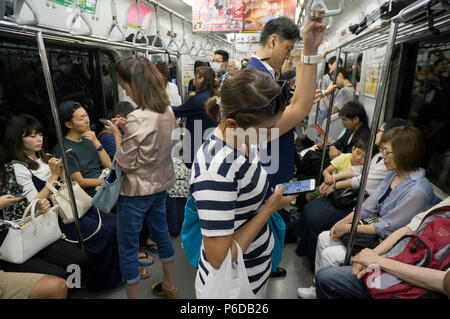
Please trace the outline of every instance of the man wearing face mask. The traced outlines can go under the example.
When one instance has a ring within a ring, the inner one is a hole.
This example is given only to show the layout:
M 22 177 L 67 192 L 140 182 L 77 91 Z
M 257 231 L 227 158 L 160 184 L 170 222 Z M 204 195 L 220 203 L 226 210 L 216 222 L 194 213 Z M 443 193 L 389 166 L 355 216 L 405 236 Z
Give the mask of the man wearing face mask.
M 219 84 L 219 91 L 225 82 L 225 81 L 232 77 L 231 76 L 228 71 L 228 65 L 229 55 L 226 51 L 222 50 L 218 50 L 214 52 L 213 60 L 211 64 L 211 67 L 214 71 Z
M 70 55 L 64 54 L 65 53 L 58 55 L 57 59 L 60 73 L 54 78 L 54 82 L 56 97 L 59 103 L 63 101 L 70 100 L 74 100 L 85 105 L 88 104 L 87 101 L 89 94 L 88 88 L 84 80 L 78 73 L 74 72 L 73 68 L 73 64 Z

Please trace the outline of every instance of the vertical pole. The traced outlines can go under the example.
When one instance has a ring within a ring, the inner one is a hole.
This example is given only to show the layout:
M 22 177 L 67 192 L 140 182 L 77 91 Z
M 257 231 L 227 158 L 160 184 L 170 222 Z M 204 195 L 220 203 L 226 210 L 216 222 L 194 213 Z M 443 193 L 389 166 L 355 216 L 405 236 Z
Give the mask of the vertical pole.
M 57 134 L 59 149 L 61 156 L 66 179 L 67 186 L 69 191 L 69 197 L 74 218 L 76 228 L 80 245 L 82 250 L 85 251 L 85 247 L 82 234 L 81 229 L 78 212 L 75 203 L 75 197 L 73 192 L 72 183 L 70 176 L 70 172 L 68 166 L 67 157 L 64 149 L 63 138 L 59 117 L 51 75 L 46 52 L 43 38 L 41 30 L 36 35 L 39 52 L 42 65 L 44 73 L 46 83 L 53 116 Z
M 327 147 L 327 141 L 328 141 L 330 125 L 332 113 L 332 105 L 333 107 L 335 93 L 334 92 L 330 95 L 329 102 L 328 113 L 323 146 L 321 165 L 321 167 L 318 174 L 318 178 L 317 183 L 320 183 L 321 175 L 324 168 L 324 164 L 326 155 Z M 341 48 L 338 48 L 337 51 L 335 64 L 334 75 L 332 82 L 334 84 L 336 84 L 338 65 L 339 65 L 339 61 L 341 50 Z
M 361 178 L 360 187 L 356 204 L 353 217 L 349 240 L 348 244 L 346 248 L 345 264 L 350 265 L 351 251 L 354 245 L 354 244 L 358 222 L 360 218 L 360 213 L 364 196 L 370 164 L 372 156 L 372 150 L 375 143 L 376 133 L 378 127 L 382 109 L 384 98 L 385 97 L 389 71 L 391 63 L 391 59 L 394 48 L 399 22 L 395 21 L 391 21 L 388 41 L 379 83 L 379 87 L 376 98 L 376 102 L 371 127 L 371 131 Z

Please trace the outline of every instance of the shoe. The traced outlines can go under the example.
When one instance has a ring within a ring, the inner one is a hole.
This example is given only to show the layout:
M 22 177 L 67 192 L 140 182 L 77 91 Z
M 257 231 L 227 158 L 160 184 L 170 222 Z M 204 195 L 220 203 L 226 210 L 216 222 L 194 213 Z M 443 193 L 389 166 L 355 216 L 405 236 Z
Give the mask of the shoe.
M 154 261 L 153 257 L 151 262 L 141 262 L 140 260 L 142 260 L 146 259 L 150 257 L 151 258 L 147 252 L 143 250 L 139 252 L 141 252 L 145 254 L 144 256 L 138 256 L 139 262 L 139 266 L 144 267 L 150 266 L 154 264 L 155 260 Z
M 178 288 L 174 288 L 176 289 L 172 291 L 164 291 L 162 288 L 162 284 L 161 282 L 152 286 L 152 293 L 158 296 L 167 296 L 169 300 L 170 299 L 176 299 L 177 297 Z
M 158 254 L 159 253 L 157 249 L 157 246 L 154 242 L 153 244 L 149 244 L 144 247 L 144 249 L 151 252 L 152 253 Z
M 150 271 L 147 269 L 143 267 L 139 267 L 140 276 L 141 280 L 144 279 L 148 278 L 150 275 Z
M 284 268 L 280 267 L 277 267 L 277 270 L 275 272 L 271 272 L 270 275 L 271 278 L 282 277 L 286 276 L 287 272 Z
M 312 286 L 308 288 L 298 288 L 297 293 L 300 298 L 305 299 L 316 299 L 316 288 L 313 286 Z

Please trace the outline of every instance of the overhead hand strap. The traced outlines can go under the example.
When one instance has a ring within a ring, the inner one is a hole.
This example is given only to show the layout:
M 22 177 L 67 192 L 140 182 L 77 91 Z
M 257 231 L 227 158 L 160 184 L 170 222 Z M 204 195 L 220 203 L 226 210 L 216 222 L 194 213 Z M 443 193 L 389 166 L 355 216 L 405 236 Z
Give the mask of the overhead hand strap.
M 111 0 L 111 1 L 112 21 L 107 36 L 108 41 L 117 42 L 124 41 L 126 37 L 124 32 L 122 28 L 120 26 L 118 22 L 117 17 L 116 0 Z M 115 28 L 121 33 L 122 37 L 119 39 L 113 39 L 111 36 L 112 33 Z
M 20 25 L 38 25 L 39 23 L 39 16 L 37 12 L 37 10 L 34 4 L 31 0 L 15 0 L 14 5 L 14 14 L 16 23 Z M 25 3 L 28 6 L 31 11 L 33 15 L 33 19 L 31 20 L 22 19 L 21 16 L 21 12 Z
M 187 46 L 186 41 L 185 32 L 185 28 L 184 21 L 182 20 L 183 40 L 181 45 L 179 49 L 179 53 L 182 54 L 189 54 L 191 51 L 191 49 Z M 187 51 L 183 53 L 182 51 L 185 46 Z
M 161 45 L 163 50 L 167 49 L 166 48 L 163 40 L 160 35 L 160 27 L 158 11 L 158 4 L 154 2 L 153 1 L 154 11 L 155 9 L 156 27 L 156 34 L 154 38 L 153 39 L 151 46 L 154 48 L 155 48 L 156 40 L 158 38 L 160 39 Z
M 170 13 L 170 21 L 171 25 L 170 36 L 171 38 L 167 46 L 167 51 L 172 43 L 175 44 L 176 48 L 177 48 L 177 52 L 181 51 L 180 50 L 178 43 L 175 40 L 175 36 L 176 36 L 173 29 L 173 13 Z
M 137 30 L 133 37 L 133 43 L 134 45 L 139 47 L 143 46 L 147 46 L 149 45 L 149 41 L 142 28 L 141 18 L 140 11 L 140 0 L 136 0 L 137 18 Z M 144 39 L 145 41 L 142 43 L 136 43 L 136 41 L 139 35 L 141 35 Z
M 69 29 L 70 34 L 75 35 L 84 35 L 88 36 L 92 34 L 93 30 L 93 29 L 86 15 L 82 10 L 81 4 L 81 0 L 75 0 L 75 9 L 78 9 L 77 10 L 71 22 Z M 85 23 L 89 30 L 90 31 L 75 31 L 74 28 L 75 22 L 80 18 Z

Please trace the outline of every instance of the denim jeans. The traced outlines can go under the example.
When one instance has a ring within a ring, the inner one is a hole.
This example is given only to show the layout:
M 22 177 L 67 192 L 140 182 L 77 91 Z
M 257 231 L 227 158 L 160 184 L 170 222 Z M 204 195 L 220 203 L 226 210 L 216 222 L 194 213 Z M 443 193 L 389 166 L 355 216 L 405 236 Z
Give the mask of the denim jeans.
M 120 195 L 117 204 L 117 230 L 119 251 L 120 265 L 123 281 L 127 285 L 139 282 L 140 278 L 138 255 L 139 249 L 139 235 L 141 231 L 144 220 L 146 220 L 152 240 L 156 242 L 161 262 L 171 262 L 175 257 L 175 253 L 168 230 L 166 215 L 166 191 L 158 193 L 144 196 L 124 196 Z
M 333 266 L 320 269 L 315 275 L 315 279 L 317 299 L 370 299 L 371 297 L 364 286 L 361 280 L 352 275 L 352 266 Z

